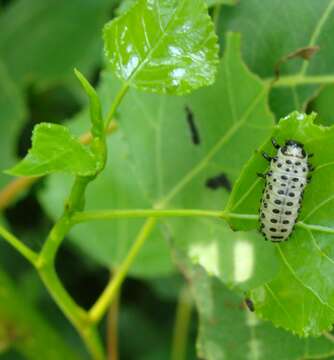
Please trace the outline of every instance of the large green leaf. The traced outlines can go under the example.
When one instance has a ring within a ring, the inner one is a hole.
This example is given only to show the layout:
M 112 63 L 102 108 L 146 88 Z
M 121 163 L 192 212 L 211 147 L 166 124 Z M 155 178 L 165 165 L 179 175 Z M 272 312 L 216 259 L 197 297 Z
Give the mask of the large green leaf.
M 0 59 L 0 132 L 1 136 L 0 147 L 1 154 L 0 161 L 0 166 L 2 170 L 10 166 L 16 160 L 16 141 L 21 127 L 26 114 L 26 111 L 22 94 L 10 77 L 4 65 Z M 6 184 L 10 179 L 9 175 L 0 174 L 0 187 Z
M 7 172 L 9 174 L 19 176 L 40 176 L 56 172 L 63 172 L 81 176 L 87 176 L 96 174 L 99 165 L 98 165 L 94 156 L 88 148 L 81 144 L 77 139 L 72 136 L 67 128 L 61 125 L 47 123 L 43 123 L 35 126 L 32 139 L 32 146 L 25 158 Z
M 334 31 L 332 19 L 334 11 L 334 0 L 315 1 L 311 0 L 298 0 L 285 2 L 283 7 L 280 0 L 263 1 L 259 0 L 240 1 L 237 7 L 224 8 L 224 16 L 220 17 L 222 24 L 221 31 L 240 31 L 244 38 L 243 51 L 246 63 L 257 73 L 263 77 L 273 78 L 275 66 L 280 59 L 302 47 L 311 46 L 319 46 L 320 50 L 308 61 L 301 58 L 291 60 L 281 66 L 281 78 L 280 87 L 275 87 L 271 95 L 271 105 L 277 115 L 282 116 L 294 110 L 304 110 L 305 104 L 319 89 L 320 84 L 334 81 L 332 61 L 333 45 L 331 41 Z M 301 26 L 304 31 L 299 31 Z
M 276 246 L 280 262 L 280 272 L 273 280 L 251 292 L 257 313 L 265 318 L 272 320 L 275 324 L 284 327 L 302 335 L 313 334 L 317 335 L 331 327 L 334 320 L 334 264 L 333 257 L 334 251 L 333 242 L 334 234 L 333 227 L 334 175 L 333 171 L 334 155 L 332 146 L 334 139 L 334 127 L 324 127 L 313 124 L 315 114 L 307 115 L 295 112 L 280 121 L 273 135 L 280 142 L 292 138 L 304 143 L 307 151 L 315 154 L 312 161 L 316 168 L 314 172 L 312 181 L 306 188 L 299 220 L 303 222 L 304 226 L 297 226 L 288 242 Z M 238 213 L 257 214 L 261 196 L 261 191 L 264 185 L 256 175 L 257 172 L 265 171 L 267 165 L 258 152 L 253 157 L 245 168 L 233 191 L 227 210 Z M 257 227 L 257 222 L 239 220 L 231 221 L 233 228 L 245 230 Z M 272 147 L 267 143 L 263 149 L 272 153 Z M 313 225 L 321 226 L 314 228 Z
M 283 330 L 275 328 L 269 323 L 258 319 L 255 314 L 251 312 L 246 308 L 244 300 L 225 288 L 221 282 L 214 278 L 209 278 L 201 269 L 193 270 L 190 278 L 193 292 L 199 315 L 199 325 L 198 348 L 199 356 L 208 360 L 220 360 L 225 359 L 238 360 L 242 359 L 273 360 L 293 360 L 323 358 L 332 358 L 334 354 L 334 342 L 325 337 L 310 339 L 302 339 Z
M 221 187 L 214 191 L 206 185 L 207 180 L 224 171 L 231 182 L 236 178 L 241 167 L 253 152 L 270 134 L 273 124 L 273 119 L 267 108 L 267 88 L 245 68 L 240 57 L 238 35 L 230 35 L 228 41 L 225 55 L 221 62 L 216 83 L 209 88 L 201 90 L 186 98 L 156 96 L 144 94 L 131 90 L 125 98 L 119 110 L 119 131 L 109 139 L 109 162 L 105 171 L 88 189 L 87 209 L 120 208 L 150 208 L 158 206 L 162 208 L 201 208 L 222 209 L 227 198 L 227 190 Z M 227 258 L 234 252 L 233 238 L 240 238 L 240 234 L 234 234 L 220 221 L 187 219 L 183 220 L 171 219 L 162 223 L 147 241 L 132 270 L 132 274 L 157 276 L 171 270 L 166 238 L 177 243 L 178 249 L 192 257 L 196 262 L 207 263 L 206 258 L 213 252 L 216 257 L 209 271 L 215 266 L 226 281 L 234 283 L 234 264 L 224 260 L 225 249 Z M 72 236 L 76 243 L 89 254 L 108 266 L 117 266 L 124 258 L 143 221 L 130 219 L 101 223 L 82 224 L 73 230 Z M 43 194 L 43 204 L 52 216 L 59 215 L 66 192 L 63 179 L 52 176 Z M 103 102 L 108 102 L 117 89 L 115 79 L 105 73 L 100 91 Z M 249 240 L 254 259 L 268 252 L 273 255 L 273 248 L 260 241 L 255 233 Z M 187 120 L 186 104 L 192 111 L 200 139 L 200 144 L 194 144 Z M 246 288 L 253 282 L 259 284 L 263 279 L 272 277 L 275 267 L 273 262 L 273 271 L 260 272 L 259 279 L 242 276 Z M 87 116 L 73 123 L 78 134 L 88 122 Z M 230 99 L 239 99 L 233 103 Z M 224 272 L 230 269 L 231 273 Z
M 182 94 L 187 93 L 194 89 L 213 83 L 218 61 L 218 50 L 217 39 L 204 0 L 159 0 L 155 1 L 143 0 L 138 0 L 129 11 L 107 24 L 104 29 L 104 37 L 106 54 L 112 69 L 118 77 L 133 87 L 150 92 L 174 94 Z
M 101 36 L 101 29 L 107 17 L 114 0 L 102 0 L 88 1 L 74 0 L 70 1 L 64 0 L 53 1 L 45 0 L 20 0 L 11 3 L 0 16 L 0 52 L 13 77 L 20 83 L 33 81 L 40 86 L 45 86 L 73 78 L 73 67 L 76 66 L 85 72 L 91 69 L 99 64 L 102 45 Z
M 24 358 L 33 360 L 46 359 L 55 360 L 60 358 L 67 359 L 76 359 L 78 358 L 65 342 L 63 338 L 59 336 L 14 286 L 12 282 L 6 274 L 1 270 L 0 273 L 0 348 L 3 347 L 13 348 L 22 354 Z

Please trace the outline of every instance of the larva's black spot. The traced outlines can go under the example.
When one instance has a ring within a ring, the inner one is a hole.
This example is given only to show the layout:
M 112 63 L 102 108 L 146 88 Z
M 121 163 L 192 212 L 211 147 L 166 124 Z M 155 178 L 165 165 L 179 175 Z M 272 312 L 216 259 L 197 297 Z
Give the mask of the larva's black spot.
M 288 180 L 288 177 L 286 175 L 282 175 L 281 178 L 283 180 Z
M 275 178 L 272 180 L 275 182 L 278 180 Z
M 287 206 L 293 206 L 293 202 L 287 202 L 287 204 L 286 202 Z
M 275 227 L 274 229 L 273 227 L 269 229 L 271 232 L 276 232 L 277 231 Z
M 281 200 L 276 199 L 274 202 L 275 204 L 280 205 L 282 203 Z
M 265 218 L 265 215 L 262 211 L 261 216 L 261 218 Z
M 287 232 L 287 229 L 283 228 L 282 230 L 281 228 L 281 232 Z
M 273 223 L 277 223 L 277 220 L 273 218 L 269 220 L 271 221 L 269 222 Z
M 299 172 L 296 170 L 294 170 L 294 173 L 297 174 Z
M 292 181 L 297 182 L 300 180 L 297 178 L 293 178 Z
M 211 178 L 207 179 L 206 184 L 207 187 L 213 190 L 216 190 L 220 188 L 224 188 L 229 192 L 231 191 L 232 187 L 231 183 L 227 177 L 226 174 L 222 173 Z
M 282 163 L 278 163 L 277 166 L 277 167 L 281 168 L 279 167 L 282 167 Z
M 301 170 L 304 172 L 306 172 L 306 168 L 305 167 Z
M 298 161 L 296 162 L 295 163 L 296 166 L 300 166 L 301 164 L 302 163 Z
M 268 206 L 267 202 L 264 202 L 263 204 L 264 208 L 267 208 Z
M 283 187 L 286 187 L 286 184 L 285 183 L 281 183 L 282 188 Z
M 294 197 L 295 195 L 295 193 L 291 192 L 289 194 L 290 197 Z
M 282 190 L 278 190 L 278 192 L 276 192 L 280 195 L 283 195 L 284 193 L 284 191 Z
M 288 168 L 285 169 L 286 172 L 290 172 L 290 169 Z
M 286 164 L 292 164 L 292 161 L 288 159 L 287 161 L 286 159 Z
M 268 187 L 271 191 L 273 188 L 271 184 L 270 183 Z
M 283 220 L 283 222 L 281 223 L 285 224 L 289 224 L 289 220 Z
M 285 215 L 291 215 L 293 213 L 290 211 L 285 211 Z
M 270 199 L 270 195 L 268 194 L 266 194 L 266 199 Z
M 279 212 L 280 211 L 276 208 L 275 207 L 272 211 L 273 213 L 278 214 Z
M 271 236 L 272 239 L 282 239 L 285 237 L 281 236 Z
M 198 145 L 200 144 L 200 138 L 198 130 L 196 126 L 193 113 L 187 105 L 185 108 L 186 113 L 186 117 L 189 128 L 190 129 L 191 137 L 193 144 Z

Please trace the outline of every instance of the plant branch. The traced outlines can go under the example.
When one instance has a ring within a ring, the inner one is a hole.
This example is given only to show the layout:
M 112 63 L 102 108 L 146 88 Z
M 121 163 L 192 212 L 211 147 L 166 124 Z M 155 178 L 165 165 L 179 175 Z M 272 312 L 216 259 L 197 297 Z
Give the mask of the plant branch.
M 87 347 L 94 360 L 101 360 L 105 359 L 102 345 L 94 325 L 90 323 L 87 312 L 77 305 L 72 298 L 64 288 L 55 271 L 53 264 L 49 264 L 37 270 L 45 286 L 56 303 L 77 330 Z
M 272 78 L 268 78 L 267 77 L 266 82 L 270 83 L 272 87 L 289 87 L 299 85 L 316 85 L 333 84 L 334 82 L 334 75 L 311 75 L 295 74 L 297 75 L 292 75 L 282 76 L 276 81 Z
M 119 289 L 114 299 L 111 304 L 108 312 L 107 321 L 107 346 L 108 352 L 107 350 L 108 357 L 107 355 L 108 360 L 119 360 L 118 347 L 118 318 L 120 298 L 121 289 Z
M 4 228 L 4 227 L 0 226 L 0 236 L 5 240 L 13 247 L 23 256 L 33 265 L 35 265 L 37 261 L 38 257 L 38 254 L 33 251 L 25 245 L 22 241 L 17 238 L 11 233 Z
M 110 304 L 114 299 L 118 292 L 120 287 L 124 280 L 127 274 L 130 267 L 133 263 L 138 253 L 144 244 L 146 240 L 155 226 L 157 221 L 156 219 L 151 217 L 147 219 L 140 231 L 125 259 L 124 260 L 117 269 L 115 276 L 111 279 L 103 292 L 89 312 L 89 315 L 92 322 L 95 323 L 99 322 L 105 313 L 108 308 Z
M 107 220 L 119 218 L 145 218 L 149 217 L 153 218 L 168 217 L 210 217 L 223 218 L 227 215 L 222 211 L 218 211 L 195 209 L 172 209 L 168 210 L 146 209 L 132 209 L 130 210 L 109 210 L 93 211 L 79 212 L 74 214 L 71 219 L 73 223 L 80 223 L 95 220 Z
M 184 360 L 187 358 L 186 354 L 189 328 L 191 318 L 192 306 L 192 300 L 190 292 L 188 287 L 184 287 L 181 291 L 179 296 L 176 313 L 174 329 L 173 335 L 172 348 L 171 360 Z
M 125 82 L 116 96 L 114 100 L 106 117 L 105 125 L 107 129 L 110 126 L 111 122 L 115 115 L 117 109 L 121 102 L 123 98 L 126 94 L 129 88 L 129 85 L 126 83 Z
M 40 179 L 40 177 L 20 177 L 13 180 L 6 186 L 0 191 L 0 210 L 2 210 L 9 206 L 12 201 L 17 197 L 17 195 L 30 188 L 34 183 Z M 83 144 L 90 144 L 92 140 L 92 136 L 91 132 L 86 132 L 80 136 L 79 141 Z M 111 122 L 106 131 L 107 134 L 111 134 L 117 130 L 117 122 Z

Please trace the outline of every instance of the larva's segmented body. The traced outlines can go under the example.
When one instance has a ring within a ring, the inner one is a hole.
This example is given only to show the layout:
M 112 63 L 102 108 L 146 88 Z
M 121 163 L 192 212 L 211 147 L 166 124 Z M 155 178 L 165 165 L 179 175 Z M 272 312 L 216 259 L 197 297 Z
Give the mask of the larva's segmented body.
M 308 156 L 304 150 L 303 145 L 293 140 L 289 140 L 281 147 L 273 140 L 273 144 L 278 150 L 277 155 L 272 158 L 268 155 L 264 153 L 264 157 L 270 161 L 270 170 L 262 176 L 266 179 L 266 183 L 261 202 L 260 213 L 260 231 L 264 234 L 265 238 L 274 242 L 281 242 L 287 240 L 293 230 L 301 205 L 304 189 L 309 179 L 308 175 L 312 168 L 308 163 Z

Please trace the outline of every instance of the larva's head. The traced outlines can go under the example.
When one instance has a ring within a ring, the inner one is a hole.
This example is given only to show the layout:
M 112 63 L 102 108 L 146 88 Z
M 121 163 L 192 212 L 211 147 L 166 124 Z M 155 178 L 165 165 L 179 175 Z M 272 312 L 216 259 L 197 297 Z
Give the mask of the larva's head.
M 305 158 L 306 157 L 306 153 L 304 149 L 304 145 L 294 140 L 287 140 L 284 145 L 281 149 L 281 151 L 284 155 L 288 156 L 292 156 L 301 158 Z

